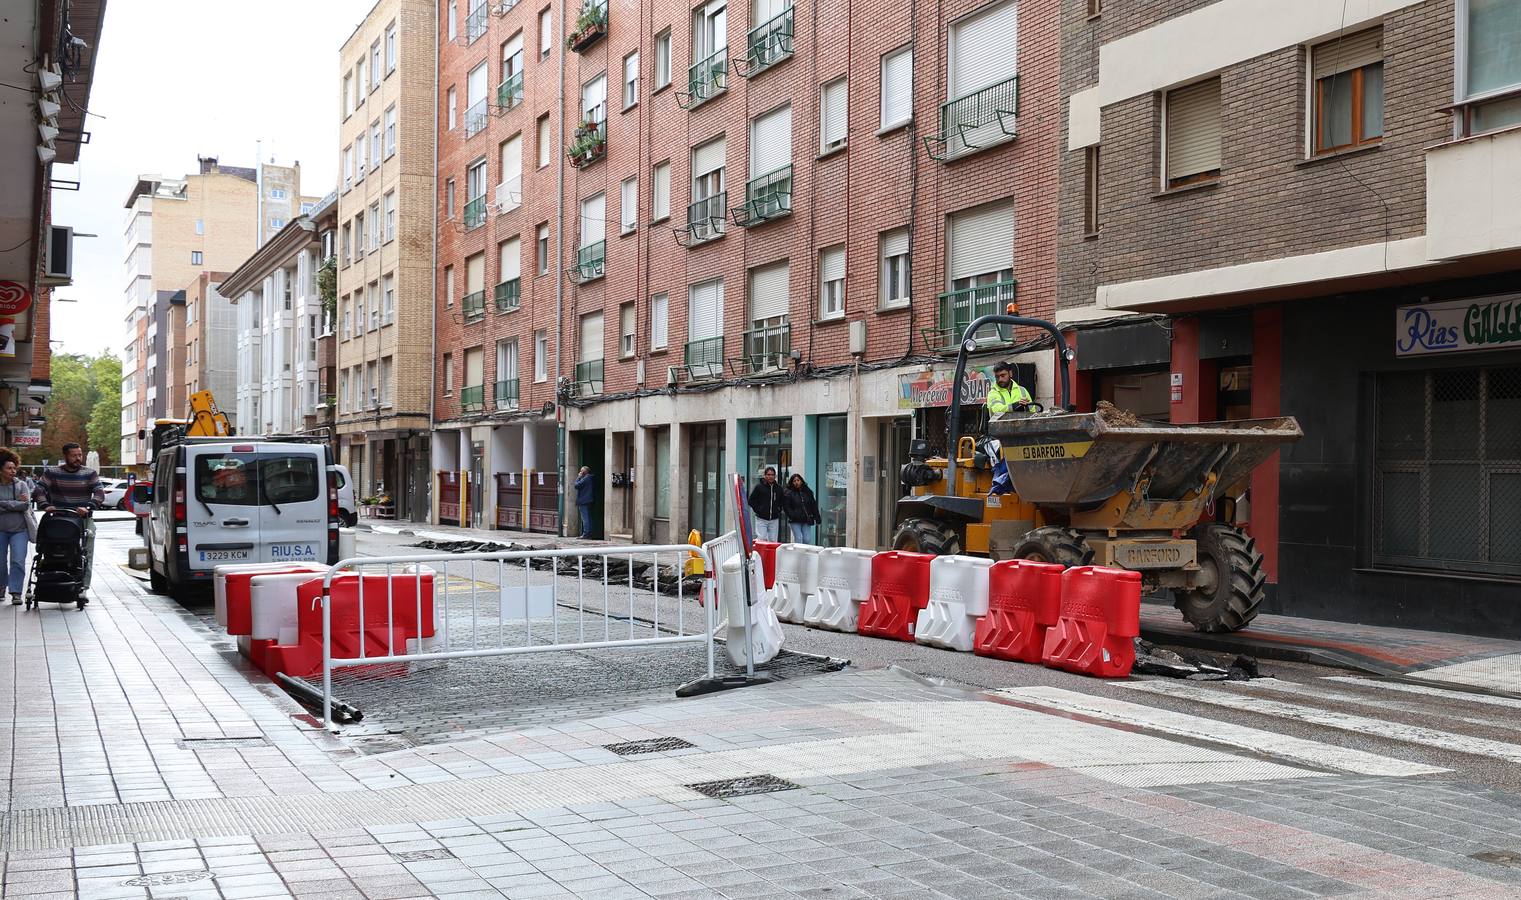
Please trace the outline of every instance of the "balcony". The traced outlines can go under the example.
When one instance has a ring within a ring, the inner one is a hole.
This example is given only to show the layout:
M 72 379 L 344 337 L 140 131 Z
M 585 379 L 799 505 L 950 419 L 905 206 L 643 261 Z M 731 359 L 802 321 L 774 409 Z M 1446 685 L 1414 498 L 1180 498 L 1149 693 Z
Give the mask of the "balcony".
M 931 159 L 945 161 L 975 152 L 1014 137 L 1018 110 L 1018 77 L 1015 76 L 943 104 L 940 109 L 940 132 L 924 138 L 926 149 Z
M 467 201 L 464 209 L 463 220 L 464 230 L 469 231 L 480 227 L 485 223 L 487 211 L 485 195 Z
M 793 56 L 793 8 L 790 6 L 778 15 L 752 29 L 748 34 L 746 58 L 736 61 L 736 67 L 742 77 L 749 78 Z
M 494 291 L 495 306 L 498 313 L 504 313 L 517 310 L 520 306 L 520 290 L 521 282 L 520 278 L 513 278 L 497 284 Z
M 688 91 L 684 93 L 677 92 L 678 104 L 684 109 L 691 110 L 726 91 L 727 55 L 727 48 L 723 48 L 706 59 L 696 63 L 689 68 Z
M 571 165 L 579 169 L 589 165 L 603 158 L 606 153 L 606 127 L 605 114 L 600 107 L 576 128 L 573 140 L 566 152 Z
M 575 374 L 574 378 L 578 393 L 582 396 L 588 396 L 601 393 L 603 389 L 604 369 L 604 363 L 602 359 L 578 363 L 575 368 Z
M 683 233 L 678 234 L 678 242 L 684 246 L 691 247 L 723 237 L 725 230 L 727 207 L 727 192 L 721 192 L 713 196 L 689 203 L 687 223 Z
M 503 112 L 510 110 L 523 103 L 524 99 L 524 73 L 520 71 L 512 75 L 505 77 L 499 86 L 496 97 L 496 107 Z
M 717 337 L 695 340 L 685 343 L 684 364 L 692 380 L 712 379 L 722 377 L 724 364 L 724 337 Z
M 467 45 L 472 44 L 486 33 L 488 29 L 489 4 L 484 3 L 479 7 L 468 13 L 465 21 L 464 36 Z
M 1521 247 L 1521 173 L 1521 130 L 1509 129 L 1431 147 L 1426 150 L 1426 210 L 1427 256 L 1432 259 L 1453 259 L 1481 254 L 1513 251 Z
M 576 52 L 584 52 L 607 34 L 608 22 L 607 0 L 586 0 L 567 38 L 567 47 Z
M 485 130 L 489 117 L 488 103 L 483 99 L 470 106 L 464 113 L 464 123 L 465 135 L 467 139 Z
M 484 385 L 475 385 L 462 388 L 460 392 L 460 402 L 462 411 L 467 413 L 484 411 Z
M 746 186 L 746 202 L 731 211 L 735 224 L 741 227 L 754 227 L 767 221 L 788 215 L 791 211 L 792 179 L 793 168 L 790 164 L 782 168 L 750 180 Z
M 921 335 L 930 349 L 942 352 L 955 352 L 966 329 L 978 316 L 1003 312 L 1007 304 L 1016 300 L 1017 281 L 1011 280 L 939 294 L 938 326 L 933 329 L 923 329 Z M 980 342 L 1008 341 L 1012 334 L 1005 325 L 992 330 L 985 330 L 978 336 Z
M 461 307 L 464 320 L 467 324 L 480 321 L 485 315 L 485 291 L 476 291 L 467 294 L 462 298 Z
M 572 280 L 577 283 L 583 283 L 598 279 L 605 275 L 605 257 L 606 241 L 602 240 L 581 248 L 577 252 L 577 263 L 572 275 Z
M 494 389 L 494 402 L 497 410 L 513 410 L 519 407 L 519 380 L 514 378 L 495 382 Z
M 785 370 L 791 351 L 789 324 L 777 325 L 749 330 L 744 333 L 745 356 L 742 361 L 747 373 L 752 374 L 781 371 Z

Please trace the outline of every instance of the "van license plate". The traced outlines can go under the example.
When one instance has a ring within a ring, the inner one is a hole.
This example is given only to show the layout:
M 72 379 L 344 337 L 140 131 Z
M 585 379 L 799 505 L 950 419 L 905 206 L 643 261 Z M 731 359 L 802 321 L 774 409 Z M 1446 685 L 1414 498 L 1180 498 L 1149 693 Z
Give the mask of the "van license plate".
M 316 561 L 319 557 L 317 544 L 311 543 L 297 543 L 293 544 L 270 544 L 269 549 L 269 560 L 275 562 L 302 561 Z
M 200 562 L 212 562 L 245 561 L 249 559 L 249 550 L 215 550 L 209 551 L 203 550 L 199 552 Z

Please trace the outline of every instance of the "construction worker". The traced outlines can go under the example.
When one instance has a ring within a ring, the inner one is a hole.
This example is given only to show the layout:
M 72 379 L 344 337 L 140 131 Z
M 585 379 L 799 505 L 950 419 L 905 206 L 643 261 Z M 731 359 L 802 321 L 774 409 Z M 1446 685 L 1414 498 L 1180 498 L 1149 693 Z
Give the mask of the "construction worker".
M 1005 361 L 999 361 L 994 367 L 995 384 L 989 392 L 986 402 L 986 410 L 989 418 L 996 418 L 1012 411 L 1023 409 L 1034 400 L 1027 390 L 1014 381 L 1012 365 Z

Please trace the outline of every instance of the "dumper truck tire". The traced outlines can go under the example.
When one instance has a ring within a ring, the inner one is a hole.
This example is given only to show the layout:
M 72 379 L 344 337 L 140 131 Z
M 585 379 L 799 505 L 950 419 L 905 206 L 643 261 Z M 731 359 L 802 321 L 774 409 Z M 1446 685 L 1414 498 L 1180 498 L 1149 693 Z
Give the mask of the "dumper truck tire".
M 945 523 L 930 519 L 914 517 L 905 519 L 899 526 L 894 537 L 893 546 L 895 550 L 924 553 L 934 555 L 958 555 L 963 551 L 960 538 L 956 531 Z
M 1066 567 L 1089 565 L 1094 552 L 1079 532 L 1069 529 L 1047 526 L 1029 531 L 1014 548 L 1013 558 L 1060 564 Z
M 1196 541 L 1199 572 L 1197 589 L 1174 591 L 1175 604 L 1186 620 L 1202 633 L 1234 632 L 1245 628 L 1255 617 L 1265 594 L 1266 575 L 1263 569 L 1263 559 L 1253 539 L 1236 527 L 1218 523 L 1208 523 L 1196 527 L 1189 535 Z

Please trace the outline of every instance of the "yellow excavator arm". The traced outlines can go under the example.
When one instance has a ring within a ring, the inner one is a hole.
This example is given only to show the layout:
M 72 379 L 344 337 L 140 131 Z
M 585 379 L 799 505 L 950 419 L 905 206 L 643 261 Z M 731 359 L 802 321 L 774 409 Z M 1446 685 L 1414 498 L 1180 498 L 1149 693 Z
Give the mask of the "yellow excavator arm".
M 185 432 L 187 436 L 230 436 L 232 431 L 228 418 L 219 408 L 211 391 L 203 390 L 190 395 L 191 421 Z

